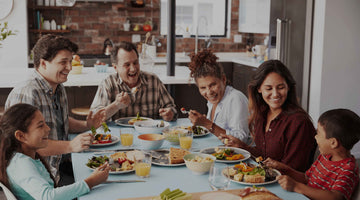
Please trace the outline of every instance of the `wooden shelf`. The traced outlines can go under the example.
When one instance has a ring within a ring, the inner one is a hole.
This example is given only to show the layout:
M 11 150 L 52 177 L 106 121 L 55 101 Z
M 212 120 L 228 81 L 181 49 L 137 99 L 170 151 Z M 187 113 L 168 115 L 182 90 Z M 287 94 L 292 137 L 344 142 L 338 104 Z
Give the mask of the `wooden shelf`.
M 118 7 L 118 10 L 125 10 L 130 12 L 143 11 L 153 11 L 160 10 L 160 8 L 158 7 L 138 7 L 140 8 L 134 7 Z
M 29 32 L 37 33 L 41 33 L 39 34 L 44 33 L 69 33 L 72 31 L 70 30 L 45 30 L 33 29 L 29 29 Z
M 143 34 L 145 34 L 149 31 L 118 31 L 119 34 L 125 35 L 140 34 L 140 35 Z M 150 31 L 151 34 L 158 34 L 158 31 Z
M 70 9 L 73 7 L 65 6 L 33 6 L 29 5 L 28 8 L 30 9 L 45 10 L 51 10 L 66 9 Z

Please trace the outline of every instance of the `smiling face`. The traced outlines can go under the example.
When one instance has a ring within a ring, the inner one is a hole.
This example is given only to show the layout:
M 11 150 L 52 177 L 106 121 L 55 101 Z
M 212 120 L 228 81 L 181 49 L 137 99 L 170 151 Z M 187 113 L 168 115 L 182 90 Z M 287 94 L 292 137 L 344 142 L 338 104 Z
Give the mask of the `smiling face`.
M 24 136 L 23 146 L 30 150 L 35 150 L 35 151 L 39 149 L 44 148 L 48 145 L 48 137 L 50 129 L 45 122 L 45 120 L 41 112 L 40 111 L 36 111 L 32 120 L 28 128 L 26 134 L 25 132 L 23 138 Z
M 72 68 L 71 64 L 72 58 L 72 52 L 71 52 L 67 50 L 60 50 L 51 62 L 43 59 L 40 59 L 40 65 L 38 69 L 38 70 L 43 77 L 47 80 L 55 92 L 57 85 L 66 82 L 67 80 L 68 75 Z
M 326 133 L 323 127 L 318 122 L 317 134 L 315 136 L 316 141 L 318 145 L 319 152 L 324 155 L 329 154 L 331 153 L 332 147 L 331 149 L 332 140 L 336 138 L 326 138 Z
M 196 79 L 196 82 L 199 89 L 200 94 L 207 100 L 211 103 L 213 104 L 217 104 L 220 102 L 224 95 L 226 87 L 226 79 L 224 75 L 222 79 L 212 76 L 207 76 L 205 77 L 200 77 Z
M 270 109 L 272 112 L 281 111 L 282 109 L 281 107 L 284 103 L 286 101 L 289 88 L 284 78 L 278 74 L 274 72 L 272 72 L 267 75 L 260 87 L 259 89 L 258 87 L 258 91 L 262 96 L 264 100 L 268 105 Z
M 124 82 L 131 88 L 136 87 L 139 82 L 140 69 L 139 60 L 137 55 L 135 51 L 133 50 L 129 52 L 123 49 L 119 49 L 117 56 L 118 57 L 118 61 L 114 66 L 114 67 L 116 71 L 119 75 L 123 82 Z

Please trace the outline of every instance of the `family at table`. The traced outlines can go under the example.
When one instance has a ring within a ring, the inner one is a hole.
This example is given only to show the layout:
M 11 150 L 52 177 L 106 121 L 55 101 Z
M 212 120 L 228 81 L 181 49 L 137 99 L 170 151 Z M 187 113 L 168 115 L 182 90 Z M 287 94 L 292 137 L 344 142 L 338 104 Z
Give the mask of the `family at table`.
M 0 181 L 12 191 L 18 199 L 72 199 L 88 193 L 95 186 L 107 180 L 110 168 L 108 163 L 98 167 L 88 178 L 65 186 L 60 172 L 68 170 L 61 163 L 65 161 L 63 154 L 85 151 L 92 142 L 93 136 L 89 133 L 78 134 L 73 140 L 68 140 L 68 132 L 84 132 L 92 127 L 99 128 L 104 121 L 134 116 L 139 112 L 141 116 L 168 121 L 177 121 L 178 113 L 174 100 L 167 91 L 164 85 L 155 74 L 141 71 L 139 63 L 139 54 L 135 45 L 128 42 L 121 42 L 113 47 L 111 58 L 116 73 L 110 75 L 101 82 L 91 105 L 91 110 L 85 121 L 77 120 L 69 116 L 67 98 L 63 84 L 72 68 L 71 63 L 73 56 L 78 50 L 78 46 L 63 36 L 45 35 L 40 38 L 33 49 L 35 70 L 29 79 L 16 86 L 8 96 L 5 107 L 6 111 L 0 121 Z M 359 170 L 355 159 L 350 153 L 351 148 L 360 138 L 360 117 L 352 111 L 345 109 L 335 109 L 327 111 L 320 116 L 316 131 L 310 117 L 300 105 L 296 96 L 296 84 L 288 68 L 278 60 L 269 60 L 260 65 L 248 86 L 248 99 L 243 93 L 228 85 L 224 71 L 211 50 L 205 49 L 196 54 L 192 52 L 189 68 L 200 93 L 207 101 L 208 111 L 206 115 L 195 110 L 190 110 L 188 116 L 193 125 L 205 127 L 227 146 L 248 150 L 254 157 L 263 156 L 265 165 L 282 171 L 282 175 L 276 178 L 283 189 L 302 194 L 311 199 L 350 199 L 358 186 L 359 178 Z M 314 161 L 314 156 L 317 146 L 320 154 Z

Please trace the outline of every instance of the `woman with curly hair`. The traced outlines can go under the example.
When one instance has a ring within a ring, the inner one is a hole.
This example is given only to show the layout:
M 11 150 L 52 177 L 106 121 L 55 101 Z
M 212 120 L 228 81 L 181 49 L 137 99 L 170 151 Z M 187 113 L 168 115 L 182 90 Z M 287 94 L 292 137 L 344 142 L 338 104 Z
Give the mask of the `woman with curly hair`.
M 226 86 L 226 77 L 222 67 L 216 60 L 218 59 L 210 50 L 204 49 L 198 53 L 190 55 L 191 59 L 189 66 L 191 72 L 190 76 L 194 78 L 200 93 L 207 101 L 208 112 L 206 117 L 195 110 L 190 110 L 189 118 L 193 124 L 203 126 L 215 135 L 219 137 L 226 135 L 230 135 L 245 143 L 249 143 L 249 130 L 247 126 L 248 114 L 248 100 L 244 94 L 230 86 Z
M 296 95 L 296 84 L 290 72 L 284 64 L 277 60 L 269 60 L 260 65 L 248 86 L 250 118 L 248 124 L 255 146 L 250 146 L 235 138 L 230 136 L 226 137 L 229 141 L 228 145 L 242 148 L 248 150 L 253 156 L 261 156 L 264 158 L 271 158 L 291 166 L 293 168 L 303 172 L 308 169 L 312 163 L 316 144 L 314 137 L 316 133 L 310 117 L 301 107 L 298 102 Z

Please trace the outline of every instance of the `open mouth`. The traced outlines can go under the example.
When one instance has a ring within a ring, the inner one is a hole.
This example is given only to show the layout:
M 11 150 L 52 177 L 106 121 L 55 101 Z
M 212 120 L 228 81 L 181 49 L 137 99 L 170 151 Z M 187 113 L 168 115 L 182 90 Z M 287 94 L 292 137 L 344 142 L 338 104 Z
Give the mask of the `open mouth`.
M 137 75 L 137 73 L 128 73 L 128 76 L 132 78 L 136 77 Z

